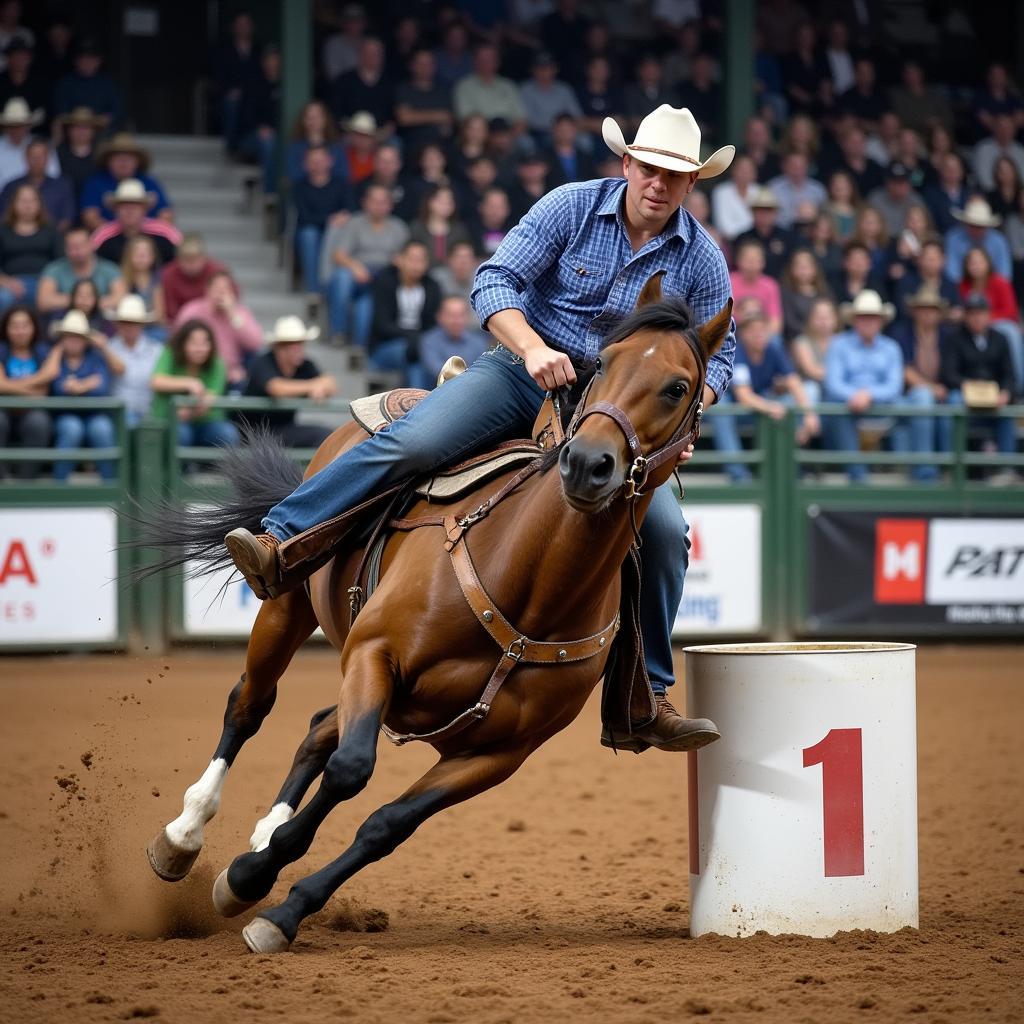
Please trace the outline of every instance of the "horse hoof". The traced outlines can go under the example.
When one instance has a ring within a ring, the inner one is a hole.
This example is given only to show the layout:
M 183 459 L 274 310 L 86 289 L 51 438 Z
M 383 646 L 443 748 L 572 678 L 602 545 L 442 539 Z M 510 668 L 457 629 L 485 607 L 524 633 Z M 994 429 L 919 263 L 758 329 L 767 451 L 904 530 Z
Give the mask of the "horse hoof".
M 286 952 L 290 948 L 291 942 L 277 926 L 267 919 L 262 917 L 255 917 L 242 931 L 243 938 L 250 951 L 261 954 Z
M 228 869 L 224 869 L 218 876 L 214 884 L 212 892 L 212 901 L 215 908 L 223 917 L 234 917 L 254 906 L 257 901 L 245 901 L 238 899 L 231 889 L 228 880 Z
M 161 831 L 147 846 L 147 854 L 149 862 L 156 875 L 165 881 L 176 882 L 186 877 L 201 852 L 201 848 L 193 851 L 185 850 L 177 846 L 170 841 L 165 830 Z

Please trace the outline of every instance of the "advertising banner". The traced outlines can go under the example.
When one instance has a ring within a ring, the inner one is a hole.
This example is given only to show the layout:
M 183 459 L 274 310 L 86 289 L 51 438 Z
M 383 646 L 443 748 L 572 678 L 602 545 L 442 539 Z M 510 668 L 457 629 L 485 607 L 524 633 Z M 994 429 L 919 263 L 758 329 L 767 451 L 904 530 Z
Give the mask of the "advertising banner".
M 813 626 L 832 624 L 946 624 L 955 632 L 970 633 L 972 628 L 1024 625 L 1024 516 L 959 517 L 954 515 L 920 515 L 820 509 L 811 519 L 808 594 L 808 614 Z
M 115 512 L 106 508 L 50 508 L 22 507 L 0 509 L 0 648 L 31 644 L 105 643 L 116 640 L 118 632 L 117 529 Z
M 229 567 L 207 576 L 185 579 L 183 624 L 185 633 L 190 636 L 229 636 L 248 637 L 261 603 L 240 576 Z M 189 562 L 185 568 L 186 576 L 197 568 L 197 564 Z
M 681 638 L 701 635 L 757 633 L 762 628 L 761 587 L 761 508 L 755 504 L 707 504 L 686 502 L 683 507 L 690 529 L 691 550 L 683 597 L 674 625 L 674 636 Z

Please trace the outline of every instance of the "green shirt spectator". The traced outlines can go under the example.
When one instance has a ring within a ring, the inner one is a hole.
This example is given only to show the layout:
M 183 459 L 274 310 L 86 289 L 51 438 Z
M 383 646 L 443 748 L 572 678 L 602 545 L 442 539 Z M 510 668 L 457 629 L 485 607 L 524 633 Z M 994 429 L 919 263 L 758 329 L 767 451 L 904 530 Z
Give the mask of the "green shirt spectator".
M 195 424 L 223 421 L 227 418 L 225 409 L 211 409 L 203 403 L 224 396 L 227 385 L 227 372 L 225 363 L 216 353 L 212 334 L 208 326 L 199 320 L 192 320 L 184 323 L 175 333 L 157 360 L 151 380 L 154 396 L 151 412 L 155 418 L 171 419 L 172 397 L 176 395 L 196 397 L 199 401 L 198 406 L 178 409 L 178 420 Z

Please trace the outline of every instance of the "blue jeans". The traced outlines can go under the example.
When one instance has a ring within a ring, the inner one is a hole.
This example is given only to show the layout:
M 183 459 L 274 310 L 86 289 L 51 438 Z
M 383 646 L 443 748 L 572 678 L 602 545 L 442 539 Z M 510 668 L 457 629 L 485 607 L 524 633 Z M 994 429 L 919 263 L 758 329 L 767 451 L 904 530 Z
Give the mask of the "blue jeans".
M 822 436 L 825 447 L 830 450 L 856 452 L 860 447 L 857 420 L 853 415 L 828 415 L 822 417 Z M 868 468 L 862 464 L 848 464 L 847 473 L 849 481 L 859 483 L 866 482 L 868 478 Z
M 372 281 L 365 284 L 359 284 L 349 270 L 338 266 L 332 273 L 327 283 L 327 297 L 329 325 L 332 334 L 347 334 L 349 343 L 363 348 L 367 347 L 373 316 Z
M 84 415 L 72 413 L 62 413 L 57 416 L 55 424 L 55 449 L 61 449 L 87 447 L 98 448 L 114 447 L 116 441 L 114 423 L 110 416 L 104 413 L 96 413 Z M 59 481 L 66 481 L 73 470 L 75 463 L 71 461 L 59 461 L 54 464 L 54 478 Z M 96 466 L 103 480 L 112 480 L 116 477 L 115 465 L 112 461 L 99 461 Z
M 240 154 L 248 158 L 256 160 L 261 168 L 262 189 L 265 195 L 272 195 L 277 192 L 276 179 L 276 132 L 267 138 L 262 137 L 257 130 L 253 130 L 240 140 L 239 149 Z
M 295 247 L 303 279 L 305 291 L 309 293 L 320 293 L 319 269 L 321 244 L 324 233 L 322 229 L 314 225 L 304 225 L 297 228 L 295 239 Z
M 719 416 L 712 418 L 713 427 L 712 442 L 716 451 L 728 453 L 741 452 L 742 446 L 739 435 L 740 425 L 746 426 L 754 422 L 754 413 L 742 416 Z M 725 473 L 732 482 L 739 483 L 750 481 L 753 475 L 747 465 L 736 463 L 729 463 L 724 466 Z M 720 404 L 732 406 L 736 404 L 732 396 L 727 392 L 720 400 Z
M 369 365 L 376 370 L 387 371 L 401 371 L 403 375 L 403 382 L 405 386 L 430 390 L 434 383 L 419 362 L 408 361 L 409 343 L 404 338 L 396 338 L 377 343 L 373 347 L 368 358 Z
M 204 422 L 179 422 L 177 427 L 178 445 L 185 447 L 191 447 L 195 446 L 210 447 L 218 446 L 229 447 L 238 445 L 240 440 L 238 430 L 234 423 L 227 420 L 213 420 Z
M 268 512 L 262 527 L 282 541 L 355 506 L 383 488 L 451 464 L 503 440 L 529 436 L 545 393 L 531 380 L 520 359 L 500 347 L 477 359 L 467 370 L 431 393 L 405 416 L 328 464 Z M 640 615 L 648 674 L 657 693 L 673 682 L 671 629 L 681 600 L 688 548 L 686 523 L 671 488 L 662 486 L 655 494 L 641 528 L 644 545 Z
M 945 417 L 940 419 L 930 416 L 901 418 L 890 433 L 891 448 L 896 452 L 932 453 L 951 450 L 951 421 Z M 935 399 L 931 389 L 922 386 L 913 388 L 901 399 L 904 403 L 921 408 L 934 407 Z M 940 475 L 938 467 L 918 465 L 910 467 L 910 478 L 919 482 L 935 481 Z
M 1013 321 L 1005 320 L 997 320 L 992 323 L 993 328 L 1003 334 L 1007 341 L 1009 348 L 1013 370 L 1014 386 L 1013 391 L 1018 394 L 1024 392 L 1024 336 L 1019 325 Z
M 4 311 L 14 304 L 19 303 L 34 307 L 36 298 L 39 275 L 11 275 L 21 282 L 25 290 L 21 297 L 16 296 L 12 290 L 0 286 L 0 312 Z
M 1014 420 L 1008 417 L 999 417 L 980 415 L 970 417 L 970 422 L 984 427 L 993 431 L 998 451 L 1003 454 L 1014 454 L 1016 450 L 1016 429 Z M 961 391 L 951 391 L 948 400 L 949 404 L 954 406 L 963 407 L 964 403 Z

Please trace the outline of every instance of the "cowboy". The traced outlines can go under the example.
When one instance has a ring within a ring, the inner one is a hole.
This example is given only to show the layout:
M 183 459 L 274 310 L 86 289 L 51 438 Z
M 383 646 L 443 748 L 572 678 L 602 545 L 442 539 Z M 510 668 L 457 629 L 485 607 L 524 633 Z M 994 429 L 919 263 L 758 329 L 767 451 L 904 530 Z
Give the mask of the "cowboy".
M 753 221 L 753 227 L 734 238 L 734 253 L 748 240 L 760 241 L 764 249 L 766 274 L 776 279 L 780 277 L 793 244 L 792 236 L 788 231 L 777 225 L 779 204 L 772 190 L 766 187 L 755 187 L 751 190 L 748 201 Z
M 125 402 L 127 427 L 133 428 L 139 424 L 149 411 L 152 398 L 150 382 L 155 366 L 164 346 L 146 333 L 146 327 L 154 321 L 154 316 L 147 312 L 144 300 L 136 294 L 127 294 L 120 301 L 112 318 L 117 328 L 117 334 L 112 337 L 106 347 L 107 362 L 114 376 L 113 396 Z
M 15 178 L 23 176 L 27 172 L 26 151 L 31 141 L 30 129 L 42 122 L 44 114 L 42 110 L 32 111 L 22 97 L 15 97 L 7 101 L 0 113 L 0 127 L 3 133 L 0 137 L 0 189 Z M 46 174 L 56 177 L 60 173 L 56 158 L 51 152 L 46 165 Z
M 956 284 L 963 279 L 964 260 L 971 247 L 982 247 L 989 256 L 995 271 L 1010 281 L 1013 277 L 1012 256 L 1009 244 L 1004 234 L 997 230 L 1002 219 L 994 214 L 988 202 L 980 196 L 970 198 L 962 211 L 954 210 L 952 216 L 961 223 L 950 229 L 945 236 L 946 260 L 946 276 Z
M 173 225 L 164 220 L 148 217 L 147 213 L 156 205 L 157 197 L 155 193 L 147 191 L 141 180 L 130 178 L 121 181 L 114 192 L 104 196 L 104 204 L 115 211 L 115 220 L 101 225 L 92 233 L 91 244 L 101 258 L 120 264 L 125 247 L 129 240 L 140 235 L 147 235 L 152 238 L 161 264 L 167 264 L 175 258 L 176 248 L 182 238 L 181 232 Z
M 56 148 L 62 174 L 72 182 L 76 204 L 79 204 L 85 183 L 95 170 L 95 146 L 98 131 L 104 122 L 87 107 L 79 107 L 55 121 L 63 135 L 63 139 Z
M 825 417 L 823 430 L 828 449 L 839 451 L 856 451 L 860 448 L 856 417 L 863 417 L 873 405 L 896 402 L 902 393 L 904 372 L 902 352 L 898 343 L 882 333 L 882 326 L 894 317 L 894 309 L 891 304 L 883 302 L 877 291 L 866 289 L 858 294 L 850 304 L 842 304 L 841 313 L 853 328 L 835 336 L 828 350 L 824 384 L 825 400 L 845 404 L 852 414 Z M 866 482 L 868 474 L 866 466 L 850 464 L 847 469 L 850 482 Z
M 225 539 L 233 559 L 257 593 L 296 582 L 282 579 L 278 549 L 285 541 L 362 502 L 387 485 L 424 474 L 504 439 L 529 435 L 546 392 L 575 382 L 578 370 L 593 367 L 605 337 L 634 308 L 642 286 L 653 273 L 665 271 L 664 290 L 691 302 L 696 324 L 710 319 L 725 306 L 731 293 L 724 255 L 682 205 L 698 180 L 722 173 L 733 159 L 734 147 L 728 145 L 701 162 L 699 128 L 689 111 L 664 104 L 643 119 L 632 144 L 626 145 L 620 126 L 610 117 L 602 125 L 605 142 L 620 159 L 624 179 L 602 179 L 562 186 L 539 201 L 478 272 L 472 298 L 475 312 L 499 344 L 462 374 L 430 394 L 406 416 L 334 460 L 268 513 L 260 536 L 236 529 Z M 643 580 L 640 613 L 648 671 L 658 700 L 658 715 L 638 738 L 663 749 L 683 749 L 694 727 L 672 708 L 664 693 L 673 680 L 671 629 L 680 602 L 687 555 L 686 528 L 671 488 L 656 491 L 641 530 L 644 539 Z M 734 341 L 732 328 L 721 350 L 710 362 L 702 400 L 707 407 L 725 392 L 730 381 Z
M 104 196 L 114 192 L 121 181 L 133 178 L 141 182 L 147 192 L 153 193 L 157 199 L 149 212 L 166 220 L 173 220 L 173 212 L 166 194 L 160 182 L 147 174 L 150 163 L 149 153 L 137 143 L 132 135 L 123 132 L 116 134 L 97 149 L 96 160 L 99 169 L 88 179 L 83 187 L 80 205 L 82 222 L 93 231 L 105 221 L 114 220 L 114 211 L 103 204 Z

